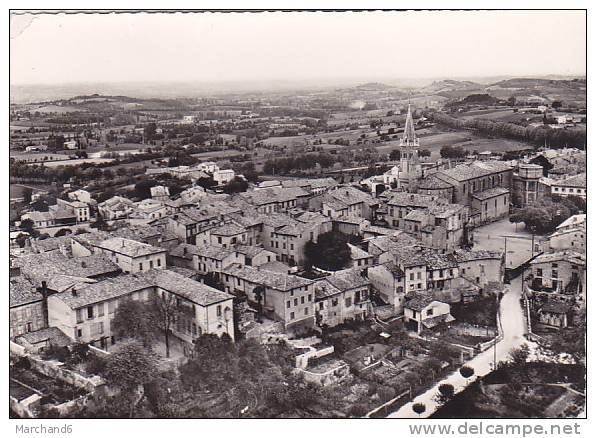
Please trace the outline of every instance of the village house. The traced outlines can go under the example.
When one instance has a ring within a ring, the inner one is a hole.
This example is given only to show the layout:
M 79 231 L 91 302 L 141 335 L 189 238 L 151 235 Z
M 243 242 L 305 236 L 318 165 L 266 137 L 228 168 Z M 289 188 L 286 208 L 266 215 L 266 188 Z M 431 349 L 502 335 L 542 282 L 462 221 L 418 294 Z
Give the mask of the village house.
M 170 195 L 169 190 L 170 189 L 166 186 L 157 185 L 159 186 L 150 187 L 151 199 L 158 201 L 163 201 L 169 199 Z
M 115 220 L 125 218 L 134 211 L 134 203 L 129 199 L 118 196 L 115 196 L 97 205 L 98 212 L 104 220 Z
M 47 326 L 47 322 L 44 298 L 41 292 L 37 290 L 35 284 L 22 275 L 11 276 L 9 283 L 9 335 L 11 339 L 17 336 L 39 330 Z
M 198 246 L 193 249 L 193 269 L 203 276 L 211 273 L 217 275 L 222 272 L 223 268 L 232 265 L 233 263 L 237 263 L 241 265 L 245 265 L 245 256 L 231 248 L 227 249 L 219 246 L 207 245 L 203 246 Z
M 403 305 L 405 301 L 405 275 L 403 271 L 398 265 L 393 262 L 387 262 L 385 263 L 376 265 L 368 268 L 368 277 L 372 285 L 379 295 L 379 297 L 383 302 L 392 306 L 394 314 L 403 314 Z
M 504 262 L 503 253 L 499 251 L 479 250 L 465 250 L 461 249 L 455 251 L 454 255 L 459 268 L 459 275 L 479 286 L 483 288 L 489 283 L 502 283 L 504 274 Z
M 551 186 L 551 195 L 557 195 L 562 197 L 573 196 L 577 196 L 585 200 L 587 196 L 587 190 L 586 173 L 582 173 L 565 179 L 554 182 Z
M 586 230 L 585 223 L 581 223 L 573 227 L 566 227 L 556 230 L 555 232 L 548 236 L 548 246 L 550 251 L 572 250 L 584 253 L 586 252 Z
M 571 319 L 572 304 L 570 303 L 558 301 L 548 301 L 540 307 L 537 313 L 539 323 L 555 328 L 565 328 L 570 325 Z
M 176 296 L 178 305 L 188 308 L 184 322 L 175 327 L 174 334 L 189 342 L 204 333 L 213 333 L 219 335 L 226 333 L 234 338 L 232 314 L 232 297 L 225 293 L 170 271 L 153 271 L 148 273 L 130 274 L 121 276 L 50 296 L 48 302 L 49 326 L 57 327 L 78 342 L 87 343 L 106 350 L 117 341 L 112 329 L 112 321 L 119 303 L 126 299 L 149 301 L 156 295 L 172 294 Z
M 371 311 L 370 304 L 370 293 L 371 283 L 366 276 L 366 270 L 358 269 L 348 269 L 337 271 L 315 283 L 315 306 L 317 325 L 324 326 L 333 327 L 350 320 L 364 320 Z
M 426 329 L 433 329 L 438 325 L 444 323 L 449 323 L 455 320 L 450 313 L 450 304 L 435 300 L 432 296 L 418 294 L 407 300 L 404 306 L 404 322 L 406 327 L 411 330 L 415 331 L 419 334 Z
M 583 301 L 585 301 L 586 287 L 586 259 L 584 255 L 572 250 L 566 250 L 541 254 L 530 262 L 531 272 L 532 277 L 531 288 L 538 291 L 544 291 L 558 294 L 571 296 Z
M 220 246 L 224 248 L 230 248 L 239 243 L 246 243 L 246 239 L 247 237 L 245 228 L 232 222 L 219 225 L 212 228 L 207 228 L 196 236 L 196 241 L 197 245 L 211 245 Z
M 126 273 L 133 273 L 145 271 L 153 269 L 165 269 L 166 265 L 166 259 L 167 249 L 156 247 L 129 239 L 115 237 L 103 241 L 95 245 L 94 252 L 107 255 Z
M 350 250 L 350 260 L 351 258 L 350 264 L 352 268 L 364 268 L 372 266 L 374 257 L 370 254 L 359 247 L 348 243 L 348 246 Z
M 371 195 L 351 186 L 341 186 L 327 192 L 321 197 L 322 214 L 333 219 L 348 216 L 359 217 L 370 220 L 374 218 L 376 209 L 380 206 L 378 200 L 374 199 Z
M 263 312 L 266 317 L 283 322 L 286 329 L 297 330 L 314 327 L 315 323 L 314 300 L 314 282 L 305 278 L 272 271 L 263 270 L 258 268 L 234 264 L 223 269 L 221 277 L 226 292 L 239 296 L 246 296 L 250 304 Z
M 82 202 L 87 204 L 91 204 L 95 202 L 96 201 L 92 199 L 90 192 L 87 191 L 82 189 L 79 189 L 72 192 L 69 192 L 67 196 L 68 196 L 69 200 Z
M 287 188 L 291 188 L 298 187 L 308 192 L 313 195 L 319 195 L 338 185 L 336 180 L 329 177 L 327 178 L 303 179 L 303 178 L 292 180 L 285 180 L 281 181 L 282 187 Z

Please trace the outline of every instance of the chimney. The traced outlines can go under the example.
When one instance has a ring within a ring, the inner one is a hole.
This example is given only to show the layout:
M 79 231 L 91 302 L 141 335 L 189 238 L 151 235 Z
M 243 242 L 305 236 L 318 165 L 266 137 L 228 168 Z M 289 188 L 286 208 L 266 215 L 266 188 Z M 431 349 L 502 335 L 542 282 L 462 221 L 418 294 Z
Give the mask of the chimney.
M 187 253 L 187 248 L 185 245 L 183 248 L 183 254 L 186 255 Z

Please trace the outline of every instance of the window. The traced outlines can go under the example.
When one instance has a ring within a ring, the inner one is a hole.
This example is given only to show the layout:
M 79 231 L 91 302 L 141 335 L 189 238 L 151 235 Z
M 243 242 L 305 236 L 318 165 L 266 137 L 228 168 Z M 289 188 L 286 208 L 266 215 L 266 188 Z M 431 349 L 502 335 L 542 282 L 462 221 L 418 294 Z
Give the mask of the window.
M 77 309 L 76 312 L 76 322 L 78 323 L 82 323 L 83 321 L 83 309 Z
M 319 305 L 319 309 L 321 309 L 321 311 L 324 307 L 324 302 L 320 302 Z
M 298 299 L 296 298 L 294 298 L 294 306 L 297 306 L 298 304 Z
M 158 258 L 157 261 L 157 266 L 160 267 L 161 265 L 161 259 Z
M 305 302 L 305 297 L 303 296 L 301 296 L 301 304 L 304 304 Z
M 219 305 L 216 307 L 216 311 L 217 317 L 221 317 L 222 315 L 222 310 L 221 305 Z
M 338 299 L 336 298 L 332 300 L 332 306 L 337 306 L 338 304 Z
M 287 308 L 289 309 L 291 306 L 291 302 L 289 299 L 287 302 Z
M 150 269 L 153 269 L 154 265 L 154 264 L 153 260 L 150 260 L 149 264 L 150 262 Z
M 552 263 L 552 268 L 558 268 L 558 263 Z
M 411 281 L 414 280 L 414 273 L 410 273 L 410 279 Z
M 426 315 L 428 316 L 432 316 L 433 314 L 433 309 L 431 308 L 427 310 Z
M 417 275 L 417 279 L 421 279 L 421 272 L 418 272 Z M 441 274 L 442 276 L 442 273 Z
M 295 316 L 294 312 L 291 312 L 290 314 L 290 318 L 292 321 L 295 317 Z
M 88 306 L 87 309 L 87 317 L 88 319 L 92 319 L 94 317 L 93 306 Z
M 139 264 L 139 270 L 142 271 L 143 270 L 143 266 L 142 262 L 140 263 Z
M 312 294 L 308 294 L 308 301 L 311 302 L 312 300 Z
M 351 307 L 352 303 L 351 297 L 349 297 L 345 299 L 345 306 L 347 307 Z
M 28 333 L 32 331 L 32 324 L 31 322 L 27 322 L 26 326 L 26 330 Z
M 540 277 L 543 275 L 543 270 L 540 268 L 538 268 L 536 272 L 536 274 L 539 278 Z
M 417 287 L 418 289 L 422 289 L 422 283 L 418 283 Z
M 305 308 L 304 309 L 304 315 L 309 315 L 309 308 L 307 307 Z
M 82 337 L 82 330 L 78 328 L 75 328 L 75 337 L 78 338 Z
M 552 270 L 552 278 L 558 278 L 558 271 L 556 270 Z
M 98 317 L 104 316 L 104 303 L 100 303 L 99 305 L 98 303 Z

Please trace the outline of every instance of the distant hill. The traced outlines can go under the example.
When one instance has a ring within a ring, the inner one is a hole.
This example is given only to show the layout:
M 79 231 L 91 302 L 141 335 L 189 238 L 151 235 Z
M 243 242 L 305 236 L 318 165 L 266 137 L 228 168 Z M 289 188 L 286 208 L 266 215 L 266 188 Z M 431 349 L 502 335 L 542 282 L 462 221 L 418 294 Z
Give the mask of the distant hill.
M 395 88 L 395 87 L 385 84 L 378 82 L 369 82 L 355 87 L 353 88 L 363 91 L 382 91 L 390 89 Z
M 586 79 L 560 80 L 536 78 L 513 78 L 511 79 L 503 80 L 490 85 L 490 87 L 511 88 L 524 88 L 547 87 L 561 87 L 579 89 L 586 86 Z
M 436 81 L 429 85 L 420 89 L 419 92 L 427 94 L 436 94 L 448 98 L 458 98 L 463 97 L 474 92 L 484 92 L 484 86 L 475 82 L 470 81 L 452 80 L 447 79 L 447 80 Z

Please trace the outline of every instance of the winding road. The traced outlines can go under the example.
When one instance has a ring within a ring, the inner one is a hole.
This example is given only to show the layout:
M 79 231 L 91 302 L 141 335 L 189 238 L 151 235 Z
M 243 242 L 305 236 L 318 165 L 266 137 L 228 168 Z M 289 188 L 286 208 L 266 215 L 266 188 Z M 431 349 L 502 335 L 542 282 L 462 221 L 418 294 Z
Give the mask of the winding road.
M 419 395 L 396 411 L 390 414 L 387 418 L 426 418 L 432 415 L 440 406 L 435 399 L 439 393 L 438 388 L 441 384 L 448 383 L 453 385 L 456 393 L 462 390 L 479 377 L 487 375 L 492 371 L 495 352 L 494 348 L 490 348 L 465 363 L 474 369 L 475 375 L 468 379 L 463 378 L 458 370 L 454 372 L 425 392 Z M 501 299 L 500 310 L 503 338 L 496 345 L 496 354 L 497 362 L 506 360 L 512 350 L 528 342 L 524 336 L 527 331 L 523 310 L 520 304 L 521 292 L 521 276 L 512 280 L 508 290 Z M 420 415 L 416 415 L 411 406 L 416 403 L 423 403 L 427 409 Z

